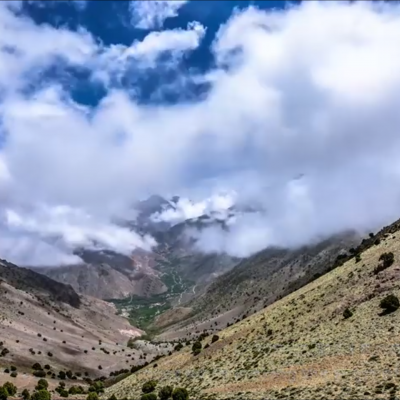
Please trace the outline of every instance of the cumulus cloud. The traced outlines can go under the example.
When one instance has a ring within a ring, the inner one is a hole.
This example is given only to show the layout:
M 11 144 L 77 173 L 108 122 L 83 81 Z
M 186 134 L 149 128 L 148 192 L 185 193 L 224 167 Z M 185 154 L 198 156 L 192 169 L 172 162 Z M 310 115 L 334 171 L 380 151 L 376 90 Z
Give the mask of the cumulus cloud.
M 180 8 L 188 2 L 188 0 L 165 0 L 143 1 L 134 0 L 130 2 L 129 8 L 131 15 L 131 22 L 136 28 L 148 30 L 153 29 L 158 29 L 162 27 L 165 20 L 172 17 L 176 17 Z
M 25 224 L 16 231 L 4 213 L 0 233 L 6 243 L 21 239 L 21 248 L 28 248 L 36 237 L 51 247 L 58 261 L 60 251 L 69 256 L 68 225 L 60 224 L 57 233 L 48 229 L 54 223 L 40 221 L 58 221 L 53 211 L 62 204 L 90 216 L 81 223 L 69 212 L 68 218 L 87 240 L 114 248 L 121 242 L 123 249 L 146 245 L 147 239 L 113 230 L 112 218 L 122 216 L 133 199 L 144 193 L 184 193 L 184 198 L 200 192 L 205 199 L 212 198 L 221 186 L 237 193 L 235 201 L 242 204 L 258 204 L 265 211 L 256 213 L 242 213 L 229 222 L 229 230 L 210 227 L 196 234 L 199 248 L 205 251 L 222 251 L 241 256 L 249 255 L 269 245 L 295 246 L 348 229 L 374 229 L 398 217 L 400 197 L 400 116 L 398 109 L 400 102 L 400 6 L 396 3 L 357 2 L 304 2 L 285 11 L 266 12 L 252 7 L 235 13 L 219 30 L 212 47 L 214 66 L 198 79 L 209 85 L 209 92 L 196 101 L 165 105 L 143 104 L 123 88 L 107 85 L 108 92 L 97 107 L 83 106 L 74 101 L 67 89 L 43 79 L 43 71 L 54 64 L 85 69 L 95 76 L 102 71 L 110 72 L 131 50 L 137 63 L 150 58 L 152 66 L 157 65 L 159 52 L 189 52 L 199 45 L 205 29 L 195 23 L 185 30 L 154 33 L 122 51 L 102 44 L 83 29 L 73 31 L 36 24 L 26 16 L 16 16 L 4 3 L 0 7 L 0 47 L 1 133 L 6 139 L 0 150 L 0 190 L 1 209 L 11 211 L 30 221 L 37 221 L 34 229 Z M 172 221 L 207 211 L 210 203 L 197 197 L 193 203 L 183 201 L 174 212 L 161 216 Z M 41 80 L 39 89 L 26 90 L 31 83 Z M 16 257 L 15 252 L 2 246 L 3 253 Z M 65 238 L 58 244 L 49 240 L 54 236 Z M 27 204 L 35 206 L 26 215 Z M 105 237 L 93 235 L 103 230 Z M 118 242 L 109 240 L 110 235 L 118 238 Z M 41 258 L 33 250 L 32 257 Z M 50 211 L 42 212 L 43 204 Z
M 160 65 L 160 58 L 168 52 L 168 66 L 175 67 L 180 58 L 189 51 L 196 49 L 199 45 L 204 36 L 206 30 L 204 26 L 197 22 L 189 23 L 186 30 L 181 29 L 167 30 L 159 32 L 150 32 L 142 41 L 136 40 L 129 46 L 119 44 L 111 46 L 101 53 L 98 58 L 94 60 L 94 71 L 92 75 L 93 79 L 97 79 L 108 86 L 113 79 L 119 81 L 126 75 L 127 70 L 134 67 L 135 71 L 139 70 L 154 69 Z
M 174 203 L 172 207 L 166 209 L 160 212 L 154 213 L 150 218 L 155 222 L 168 222 L 174 225 L 189 219 L 194 219 L 206 215 L 221 219 L 225 219 L 228 215 L 228 211 L 235 203 L 235 193 L 222 193 L 213 195 L 210 197 L 197 202 L 186 198 L 179 198 L 177 202 Z

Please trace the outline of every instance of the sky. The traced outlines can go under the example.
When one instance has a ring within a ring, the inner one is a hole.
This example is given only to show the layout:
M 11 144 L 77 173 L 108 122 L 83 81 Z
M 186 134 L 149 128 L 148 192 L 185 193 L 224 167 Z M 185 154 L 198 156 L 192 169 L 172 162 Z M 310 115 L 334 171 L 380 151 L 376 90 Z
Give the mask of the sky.
M 130 216 L 133 201 L 154 194 L 183 197 L 176 212 L 156 216 L 175 223 L 206 211 L 226 210 L 231 204 L 258 205 L 264 212 L 239 213 L 227 231 L 214 226 L 197 233 L 199 251 L 223 252 L 244 258 L 270 245 L 299 246 L 348 229 L 374 230 L 400 217 L 400 45 L 400 7 L 398 2 L 354 2 L 140 1 L 0 1 L 0 257 L 24 265 L 60 265 L 80 262 L 72 251 L 79 246 L 110 249 L 128 254 L 137 247 L 149 250 L 156 244 L 153 238 L 137 234 L 115 224 L 116 219 Z

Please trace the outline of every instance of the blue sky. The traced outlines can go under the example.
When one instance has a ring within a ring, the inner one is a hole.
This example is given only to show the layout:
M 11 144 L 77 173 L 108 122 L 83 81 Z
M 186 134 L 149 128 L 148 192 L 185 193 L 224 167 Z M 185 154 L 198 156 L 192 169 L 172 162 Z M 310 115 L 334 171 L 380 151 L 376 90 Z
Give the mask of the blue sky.
M 299 2 L 275 1 L 213 1 L 207 2 L 194 0 L 186 2 L 179 8 L 179 12 L 174 13 L 160 25 L 147 26 L 146 29 L 140 26 L 140 16 L 136 16 L 131 6 L 131 1 L 76 1 L 59 1 L 49 2 L 33 1 L 25 3 L 22 12 L 28 14 L 37 24 L 50 24 L 55 27 L 66 26 L 73 30 L 83 27 L 89 31 L 97 41 L 106 45 L 121 44 L 129 47 L 134 41 L 142 41 L 151 31 L 185 29 L 190 22 L 196 21 L 208 28 L 199 46 L 185 56 L 181 61 L 178 67 L 167 71 L 161 67 L 146 71 L 134 72 L 134 79 L 127 74 L 121 84 L 126 88 L 130 88 L 134 93 L 135 98 L 142 102 L 173 102 L 187 100 L 195 101 L 207 91 L 207 85 L 188 84 L 184 91 L 177 91 L 170 85 L 171 81 L 178 78 L 181 71 L 203 72 L 211 68 L 214 62 L 210 47 L 220 26 L 228 21 L 234 10 L 242 10 L 252 6 L 265 10 L 280 10 Z M 70 90 L 75 101 L 90 105 L 96 105 L 107 93 L 101 85 L 87 83 L 88 74 L 71 71 L 65 80 L 65 71 L 51 71 L 48 76 L 62 82 Z M 169 83 L 161 94 L 157 90 L 158 86 Z
M 134 218 L 131 206 L 136 199 L 156 193 L 166 196 L 180 194 L 184 199 L 173 216 L 174 221 L 235 202 L 260 205 L 267 212 L 255 215 L 240 214 L 227 232 L 216 229 L 197 232 L 200 251 L 223 252 L 244 257 L 270 245 L 297 246 L 349 229 L 374 230 L 398 217 L 400 197 L 400 50 L 400 10 L 398 2 L 313 2 L 148 1 L 144 2 L 40 1 L 0 1 L 0 257 L 24 264 L 57 264 L 77 262 L 74 247 L 99 245 L 127 254 L 137 247 L 151 249 L 155 241 L 115 225 L 116 218 Z

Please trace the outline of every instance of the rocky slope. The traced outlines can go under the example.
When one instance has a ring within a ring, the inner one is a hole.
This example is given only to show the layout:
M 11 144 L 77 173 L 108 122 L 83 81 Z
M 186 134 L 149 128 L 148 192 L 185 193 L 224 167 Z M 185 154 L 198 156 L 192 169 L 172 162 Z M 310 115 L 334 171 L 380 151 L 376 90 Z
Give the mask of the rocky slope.
M 230 271 L 218 277 L 207 289 L 184 305 L 191 310 L 183 321 L 170 326 L 160 337 L 168 339 L 193 336 L 204 329 L 219 329 L 257 311 L 306 284 L 329 270 L 340 253 L 345 251 L 360 241 L 359 235 L 352 233 L 347 233 L 330 238 L 319 243 L 292 250 L 286 249 L 266 249 L 247 259 L 243 260 Z
M 203 349 L 199 355 L 192 355 L 191 346 L 186 346 L 180 351 L 157 362 L 157 367 L 151 365 L 120 382 L 107 390 L 106 396 L 114 394 L 119 398 L 139 398 L 142 384 L 150 379 L 156 379 L 159 387 L 169 385 L 187 387 L 194 399 L 379 399 L 395 399 L 400 383 L 399 369 L 400 365 L 400 315 L 399 302 L 391 300 L 391 309 L 381 301 L 391 294 L 400 298 L 400 240 L 399 236 L 400 220 L 351 251 L 351 256 L 340 258 L 334 265 L 334 269 L 262 310 L 219 332 L 219 340 L 211 344 L 211 337 L 202 340 Z M 394 263 L 384 261 L 392 259 L 389 253 L 393 254 Z
M 159 351 L 130 350 L 126 346 L 129 339 L 142 333 L 130 325 L 127 320 L 117 315 L 113 305 L 91 297 L 79 295 L 70 286 L 62 284 L 28 269 L 18 267 L 1 259 L 0 261 L 0 368 L 0 384 L 11 377 L 2 371 L 12 365 L 17 366 L 19 375 L 27 374 L 27 380 L 34 384 L 31 367 L 35 363 L 51 365 L 51 373 L 71 369 L 74 373 L 87 374 L 92 378 L 104 375 L 108 376 L 110 372 L 131 367 L 152 359 Z M 161 349 L 161 353 L 168 350 Z
M 164 292 L 168 289 L 161 280 L 158 273 L 154 269 L 155 262 L 153 254 L 142 251 L 136 251 L 130 257 L 110 251 L 95 251 L 81 250 L 78 254 L 84 260 L 84 264 L 59 267 L 34 268 L 34 270 L 51 278 L 57 281 L 70 285 L 79 293 L 96 297 L 102 299 L 120 299 L 135 295 L 146 297 Z

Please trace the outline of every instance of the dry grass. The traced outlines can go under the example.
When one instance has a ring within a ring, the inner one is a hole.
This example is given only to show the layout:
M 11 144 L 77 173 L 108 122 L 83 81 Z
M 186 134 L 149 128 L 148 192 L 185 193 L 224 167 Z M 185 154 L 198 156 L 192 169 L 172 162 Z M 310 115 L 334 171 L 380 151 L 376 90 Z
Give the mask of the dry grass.
M 188 388 L 193 398 L 228 399 L 273 399 L 277 398 L 316 399 L 394 398 L 397 386 L 400 382 L 400 310 L 385 316 L 380 316 L 379 302 L 385 295 L 392 293 L 400 297 L 400 241 L 392 234 L 379 244 L 364 251 L 358 264 L 353 259 L 297 291 L 276 302 L 260 312 L 220 332 L 220 339 L 195 358 L 187 347 L 169 357 L 159 360 L 156 369 L 151 365 L 120 382 L 107 390 L 106 397 L 114 393 L 119 398 L 140 396 L 141 384 L 150 379 L 157 379 L 159 386 L 170 384 Z M 388 251 L 394 252 L 395 262 L 391 267 L 377 275 L 372 272 L 378 264 L 380 255 Z M 343 319 L 343 311 L 348 307 L 354 312 L 350 319 Z M 208 337 L 203 342 L 203 346 L 211 341 Z

